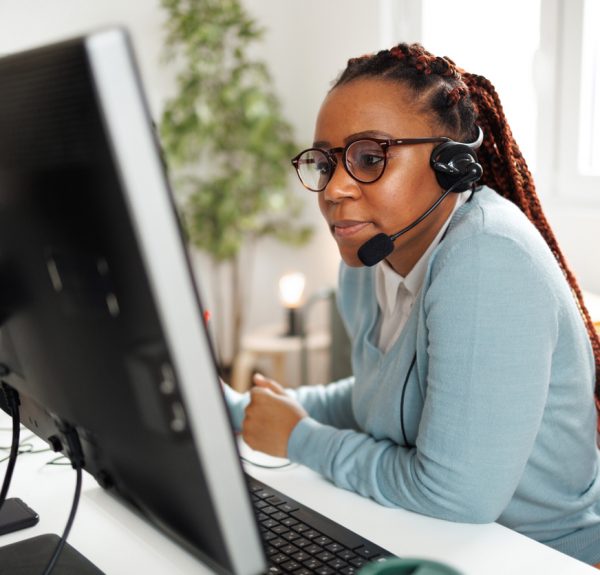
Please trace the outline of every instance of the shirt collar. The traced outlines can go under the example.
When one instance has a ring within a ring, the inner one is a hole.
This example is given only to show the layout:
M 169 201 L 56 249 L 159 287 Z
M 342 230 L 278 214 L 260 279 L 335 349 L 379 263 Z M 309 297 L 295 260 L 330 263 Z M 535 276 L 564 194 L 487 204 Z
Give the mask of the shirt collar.
M 468 199 L 468 194 L 462 192 L 458 197 L 455 206 L 436 236 L 405 278 L 399 274 L 384 260 L 377 264 L 376 271 L 376 297 L 379 305 L 384 313 L 390 313 L 394 310 L 398 297 L 398 293 L 401 288 L 405 289 L 410 297 L 415 298 L 422 286 L 431 254 L 440 242 L 454 214 Z

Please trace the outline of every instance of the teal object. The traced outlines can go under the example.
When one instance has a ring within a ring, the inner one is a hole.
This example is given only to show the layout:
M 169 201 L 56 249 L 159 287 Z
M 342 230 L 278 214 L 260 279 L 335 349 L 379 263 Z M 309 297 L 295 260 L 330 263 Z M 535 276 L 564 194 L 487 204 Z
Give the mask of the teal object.
M 407 558 L 401 559 L 397 558 L 393 558 L 376 563 L 371 563 L 360 570 L 358 575 L 463 575 L 453 568 L 435 561 L 411 558 Z

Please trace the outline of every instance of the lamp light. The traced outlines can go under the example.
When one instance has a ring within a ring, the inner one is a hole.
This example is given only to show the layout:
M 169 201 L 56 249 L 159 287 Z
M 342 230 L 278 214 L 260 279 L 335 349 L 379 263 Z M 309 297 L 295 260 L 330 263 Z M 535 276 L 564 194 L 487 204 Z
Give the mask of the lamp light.
M 279 281 L 279 292 L 281 303 L 287 311 L 287 327 L 286 336 L 298 336 L 302 334 L 302 317 L 301 312 L 302 300 L 306 281 L 304 274 L 298 272 L 294 272 L 283 275 Z

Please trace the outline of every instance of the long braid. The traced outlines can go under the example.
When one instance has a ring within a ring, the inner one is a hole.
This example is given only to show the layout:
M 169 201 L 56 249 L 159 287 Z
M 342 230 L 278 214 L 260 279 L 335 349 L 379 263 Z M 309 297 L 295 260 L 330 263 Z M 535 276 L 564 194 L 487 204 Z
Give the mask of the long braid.
M 484 131 L 485 137 L 478 158 L 483 168 L 483 182 L 518 206 L 536 227 L 554 255 L 570 286 L 586 326 L 594 354 L 596 367 L 596 382 L 595 389 L 596 407 L 600 412 L 600 339 L 584 302 L 582 292 L 574 275 L 569 267 L 543 211 L 535 189 L 533 178 L 508 125 L 497 93 L 491 82 L 482 76 L 464 73 L 462 77 L 469 89 L 470 97 L 477 111 L 477 121 Z
M 543 212 L 532 176 L 508 125 L 499 97 L 492 83 L 483 76 L 468 73 L 456 66 L 452 60 L 446 57 L 437 57 L 426 51 L 421 45 L 402 43 L 391 49 L 349 60 L 346 68 L 334 84 L 333 88 L 363 77 L 381 78 L 401 83 L 412 91 L 416 104 L 432 115 L 447 134 L 459 141 L 469 141 L 476 135 L 476 124 L 482 128 L 484 135 L 482 147 L 478 151 L 478 160 L 483 168 L 482 182 L 518 206 L 539 231 L 554 255 L 569 284 L 585 324 L 595 357 L 596 373 L 595 395 L 596 407 L 600 413 L 600 339 L 584 302 L 581 290 L 560 249 L 553 232 Z

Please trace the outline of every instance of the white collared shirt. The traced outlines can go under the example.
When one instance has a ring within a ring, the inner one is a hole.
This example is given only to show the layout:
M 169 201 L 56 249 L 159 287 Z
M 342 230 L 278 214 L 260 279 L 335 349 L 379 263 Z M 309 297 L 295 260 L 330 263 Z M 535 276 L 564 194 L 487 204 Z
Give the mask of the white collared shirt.
M 418 294 L 422 286 L 431 253 L 440 242 L 456 210 L 466 202 L 470 194 L 465 192 L 458 195 L 455 207 L 426 250 L 405 278 L 399 274 L 384 260 L 377 264 L 376 273 L 376 296 L 381 312 L 378 328 L 378 348 L 385 353 L 389 350 L 398 338 L 407 321 Z

